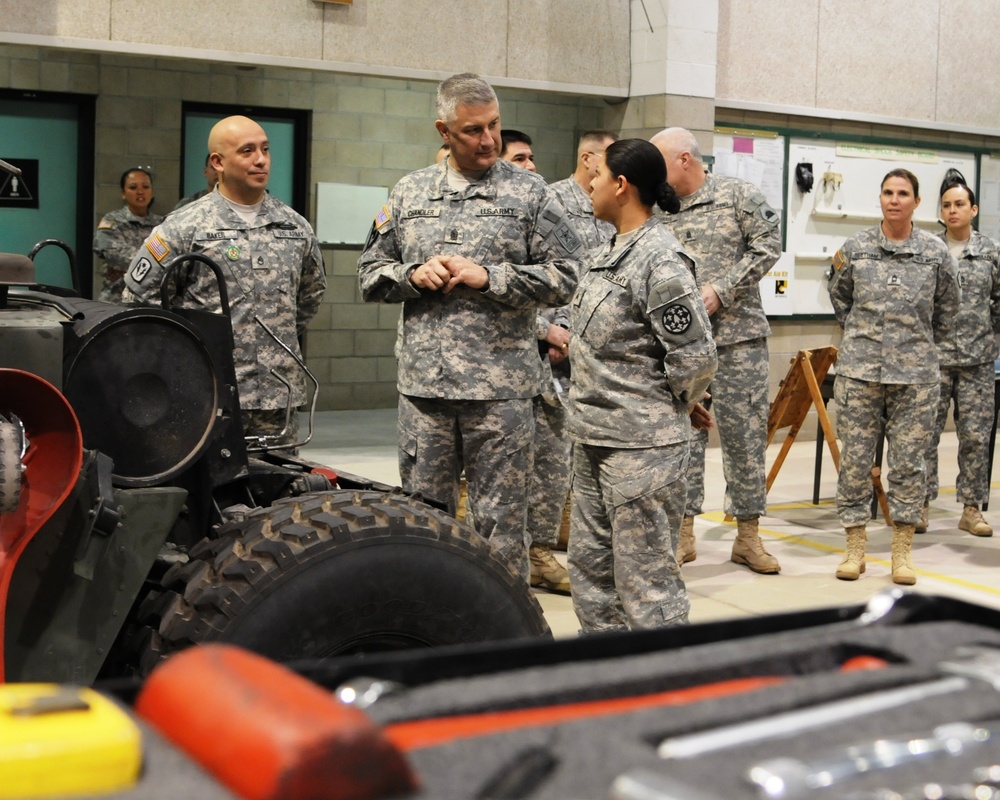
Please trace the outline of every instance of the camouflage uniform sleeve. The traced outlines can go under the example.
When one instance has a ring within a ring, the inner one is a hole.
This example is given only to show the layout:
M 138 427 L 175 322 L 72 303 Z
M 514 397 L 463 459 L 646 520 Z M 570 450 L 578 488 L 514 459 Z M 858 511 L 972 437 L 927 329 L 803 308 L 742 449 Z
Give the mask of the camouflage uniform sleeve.
M 398 208 L 398 201 L 395 189 L 388 202 L 377 213 L 358 263 L 359 282 L 362 298 L 368 302 L 398 303 L 421 296 L 421 292 L 409 281 L 410 275 L 420 264 L 405 264 L 401 262 L 401 250 L 398 240 L 395 218 Z
M 545 339 L 551 322 L 543 314 L 539 313 L 536 317 L 536 326 L 535 335 L 536 339 L 540 341 Z
M 937 284 L 935 292 L 935 302 L 932 323 L 935 342 L 940 343 L 948 340 L 953 336 L 955 323 L 959 312 L 961 299 L 958 278 L 958 268 L 956 260 L 942 243 L 945 256 L 937 272 Z
M 567 305 L 556 308 L 552 316 L 552 323 L 563 328 L 569 329 L 570 307 Z
M 167 252 L 172 255 L 176 248 L 165 239 L 162 226 L 157 226 L 145 240 L 133 257 L 125 275 L 125 288 L 123 292 L 123 301 L 129 303 L 139 303 L 149 305 L 158 305 L 160 301 L 159 290 L 164 270 L 161 261 L 163 257 L 158 255 L 163 252 L 162 243 L 167 242 Z
M 528 307 L 533 306 L 556 307 L 568 304 L 578 284 L 579 259 L 583 253 L 583 245 L 570 223 L 565 211 L 548 187 L 543 183 L 528 241 L 528 264 L 515 264 L 507 262 L 484 266 L 489 275 L 489 285 L 483 293 L 497 301 L 513 307 Z
M 114 228 L 114 220 L 109 215 L 105 215 L 101 220 L 96 231 L 93 239 L 92 248 L 94 254 L 103 259 L 105 258 L 105 253 L 112 244 L 111 233 Z
M 298 336 L 303 334 L 312 318 L 316 315 L 326 289 L 326 276 L 322 253 L 316 236 L 312 235 L 310 245 L 305 254 L 298 290 L 296 314 L 296 328 Z
M 646 311 L 655 335 L 666 351 L 663 362 L 666 381 L 673 395 L 690 407 L 702 397 L 716 371 L 717 357 L 708 314 L 692 279 L 687 276 L 671 276 L 650 286 Z
M 726 279 L 712 284 L 718 294 L 723 306 L 731 305 L 738 290 L 757 285 L 781 256 L 780 217 L 776 211 L 770 207 L 762 193 L 751 185 L 747 184 L 749 191 L 737 204 L 738 224 L 747 249 L 739 260 L 727 272 Z
M 990 314 L 993 334 L 1000 334 L 1000 243 L 988 237 L 983 236 L 986 247 L 989 261 L 991 265 L 991 274 L 992 282 L 990 298 Z
M 853 305 L 854 286 L 853 269 L 849 249 L 845 243 L 835 254 L 828 282 L 828 290 L 832 306 L 839 324 L 843 327 Z

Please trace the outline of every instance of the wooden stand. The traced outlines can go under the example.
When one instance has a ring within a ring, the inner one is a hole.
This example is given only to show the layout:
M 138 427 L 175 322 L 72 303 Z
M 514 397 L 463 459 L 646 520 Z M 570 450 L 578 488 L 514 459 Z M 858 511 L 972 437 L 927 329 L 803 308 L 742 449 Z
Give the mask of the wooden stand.
M 766 491 L 769 491 L 811 407 L 815 407 L 820 425 L 836 469 L 840 470 L 840 455 L 833 428 L 821 395 L 820 385 L 837 357 L 837 349 L 833 345 L 813 350 L 801 350 L 793 358 L 788 372 L 782 381 L 777 395 L 771 404 L 768 420 L 767 445 L 771 443 L 778 430 L 788 427 L 789 431 L 766 480 Z M 892 524 L 885 494 L 877 467 L 872 468 L 873 491 L 877 497 L 887 524 Z M 726 515 L 726 521 L 732 520 L 732 516 Z

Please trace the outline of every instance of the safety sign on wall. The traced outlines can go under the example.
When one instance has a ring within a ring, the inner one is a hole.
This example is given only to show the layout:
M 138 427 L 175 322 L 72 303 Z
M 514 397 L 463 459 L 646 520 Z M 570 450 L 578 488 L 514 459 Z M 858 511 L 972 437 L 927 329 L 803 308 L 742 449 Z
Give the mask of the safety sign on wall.
M 35 209 L 39 208 L 38 188 L 39 163 L 38 159 L 24 159 L 8 158 L 3 160 L 20 170 L 20 175 L 11 174 L 5 170 L 0 171 L 0 208 L 18 208 Z

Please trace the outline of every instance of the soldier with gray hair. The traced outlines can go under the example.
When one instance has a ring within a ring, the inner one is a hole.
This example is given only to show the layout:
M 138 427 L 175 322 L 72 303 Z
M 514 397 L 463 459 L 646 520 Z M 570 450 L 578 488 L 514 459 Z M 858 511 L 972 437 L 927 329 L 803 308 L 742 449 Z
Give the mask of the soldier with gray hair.
M 163 266 L 180 253 L 199 252 L 215 260 L 225 275 L 235 342 L 234 358 L 243 424 L 247 436 L 268 437 L 269 443 L 292 444 L 298 440 L 297 416 L 293 413 L 286 429 L 285 420 L 289 401 L 294 408 L 305 401 L 305 377 L 295 357 L 302 358 L 298 340 L 319 308 L 326 286 L 324 265 L 317 238 L 308 222 L 298 213 L 266 192 L 271 162 L 269 139 L 261 126 L 245 116 L 230 116 L 215 124 L 209 135 L 210 162 L 220 178 L 215 191 L 171 213 L 150 235 L 136 253 L 126 275 L 125 302 L 159 303 Z M 173 286 L 174 305 L 222 312 L 214 274 L 205 266 L 195 262 L 179 267 Z
M 453 513 L 457 507 L 462 469 L 467 477 L 469 509 L 478 529 L 528 579 L 529 569 L 526 548 L 526 495 L 533 454 L 532 398 L 541 391 L 542 370 L 535 339 L 537 308 L 565 305 L 576 287 L 580 243 L 542 178 L 500 159 L 500 107 L 491 85 L 475 74 L 463 73 L 444 80 L 438 88 L 436 129 L 451 147 L 448 159 L 405 176 L 392 190 L 388 203 L 379 210 L 358 265 L 360 288 L 365 301 L 403 304 L 397 339 L 399 466 L 404 488 L 443 500 Z
M 760 281 L 781 255 L 779 217 L 758 189 L 744 180 L 707 174 L 694 134 L 683 128 L 667 128 L 651 138 L 666 161 L 668 180 L 682 198 L 678 214 L 665 214 L 660 217 L 694 259 L 694 275 L 710 317 L 719 359 L 718 372 L 709 390 L 721 444 L 724 477 L 726 481 L 725 512 L 737 518 L 737 534 L 730 559 L 759 573 L 779 573 L 779 561 L 765 550 L 758 531 L 758 518 L 766 513 L 766 457 L 769 369 L 767 340 L 770 330 L 762 305 L 759 288 Z M 681 529 L 678 556 L 682 563 L 696 559 L 693 518 L 702 512 L 707 430 L 695 429 L 693 435 L 687 506 Z

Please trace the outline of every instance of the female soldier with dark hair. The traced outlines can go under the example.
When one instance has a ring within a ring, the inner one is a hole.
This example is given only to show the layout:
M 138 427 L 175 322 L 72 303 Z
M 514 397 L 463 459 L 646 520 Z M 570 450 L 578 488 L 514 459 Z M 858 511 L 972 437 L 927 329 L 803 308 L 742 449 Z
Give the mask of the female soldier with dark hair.
M 666 182 L 665 162 L 655 146 L 642 139 L 626 139 L 610 144 L 591 184 L 594 215 L 615 225 L 616 237 L 592 255 L 571 306 L 571 328 L 576 334 L 570 356 L 574 379 L 570 393 L 570 432 L 574 439 L 571 532 L 568 559 L 575 611 L 584 632 L 646 628 L 688 622 L 689 600 L 675 555 L 676 539 L 684 508 L 691 407 L 701 398 L 716 370 L 716 354 L 708 317 L 692 275 L 691 262 L 678 241 L 653 214 L 653 204 L 667 211 L 679 208 L 676 194 Z
M 105 214 L 98 226 L 93 242 L 93 251 L 98 260 L 102 281 L 99 299 L 106 302 L 121 302 L 124 285 L 124 275 L 133 257 L 155 227 L 165 218 L 149 211 L 154 198 L 151 173 L 148 168 L 136 167 L 123 172 L 120 179 L 121 195 L 124 205 L 120 208 Z
M 871 468 L 884 415 L 888 447 L 888 503 L 894 526 L 892 541 L 892 580 L 898 584 L 912 585 L 917 579 L 910 556 L 913 535 L 925 496 L 924 457 L 932 435 L 939 392 L 940 371 L 935 343 L 949 337 L 960 301 L 955 262 L 941 240 L 913 225 L 913 215 L 920 201 L 918 180 L 910 171 L 900 168 L 890 171 L 881 182 L 880 201 L 883 217 L 881 223 L 848 239 L 835 256 L 828 288 L 833 308 L 843 330 L 834 389 L 838 434 L 843 441 L 837 493 L 837 514 L 846 531 L 846 556 L 835 572 L 838 579 L 856 580 L 865 569 L 866 522 L 870 518 Z
M 941 368 L 941 390 L 935 430 L 926 457 L 927 491 L 923 514 L 915 531 L 926 532 L 928 503 L 938 495 L 938 446 L 952 401 L 959 447 L 956 500 L 964 506 L 958 528 L 977 536 L 991 536 L 993 531 L 979 510 L 989 499 L 989 435 L 994 415 L 994 392 L 996 347 L 993 334 L 1000 332 L 1000 244 L 972 229 L 972 222 L 978 212 L 974 193 L 960 175 L 943 185 L 941 193 L 941 215 L 947 230 L 940 235 L 957 261 L 961 304 L 952 335 L 938 345 Z

